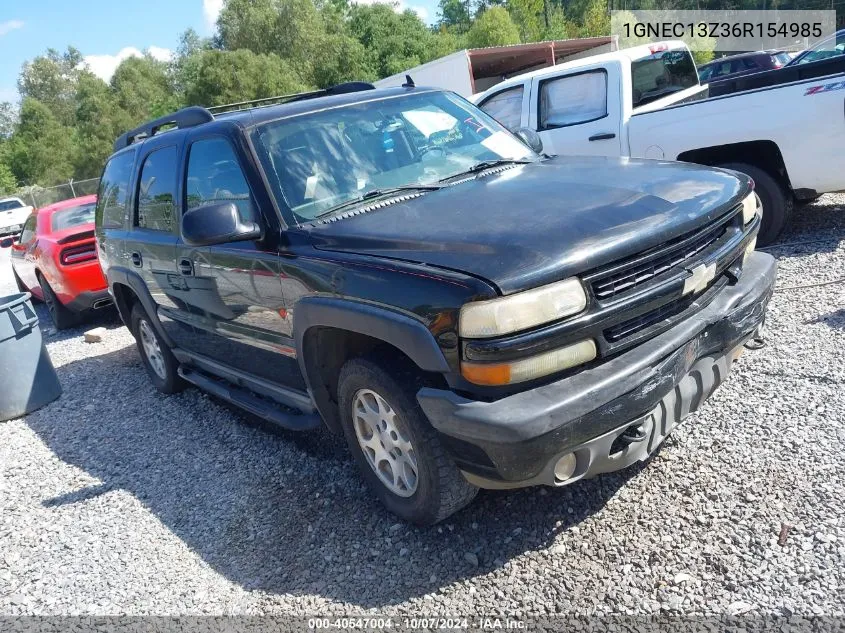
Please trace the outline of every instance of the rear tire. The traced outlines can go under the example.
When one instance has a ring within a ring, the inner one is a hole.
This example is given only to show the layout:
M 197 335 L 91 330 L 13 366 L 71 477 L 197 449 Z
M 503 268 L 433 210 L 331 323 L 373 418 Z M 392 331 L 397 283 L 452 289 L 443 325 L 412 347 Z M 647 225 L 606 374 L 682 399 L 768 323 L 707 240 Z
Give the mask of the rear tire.
M 25 292 L 29 293 L 30 291 L 28 287 L 24 284 L 17 274 L 13 267 L 12 269 L 13 275 L 17 287 L 20 292 Z M 35 297 L 33 294 L 32 298 L 35 299 Z
M 408 371 L 387 371 L 375 362 L 361 358 L 350 360 L 341 368 L 338 393 L 341 420 L 348 445 L 367 484 L 390 511 L 407 521 L 420 525 L 432 525 L 455 513 L 473 500 L 478 489 L 467 482 L 446 452 L 416 401 L 416 392 L 420 386 L 419 377 Z
M 761 200 L 763 212 L 761 226 L 757 239 L 758 246 L 766 246 L 774 242 L 782 232 L 791 213 L 794 205 L 793 197 L 777 180 L 764 170 L 753 165 L 742 163 L 727 163 L 718 166 L 723 168 L 730 169 L 746 174 L 754 180 L 756 192 Z
M 134 303 L 131 313 L 131 331 L 135 337 L 137 346 L 145 368 L 154 386 L 161 392 L 167 394 L 176 393 L 184 389 L 185 383 L 178 374 L 179 364 L 167 345 L 160 337 L 153 323 L 140 303 Z
M 61 303 L 53 291 L 46 279 L 39 275 L 38 280 L 42 291 L 44 303 L 47 307 L 54 325 L 57 330 L 62 330 L 75 326 L 79 321 L 79 316 Z

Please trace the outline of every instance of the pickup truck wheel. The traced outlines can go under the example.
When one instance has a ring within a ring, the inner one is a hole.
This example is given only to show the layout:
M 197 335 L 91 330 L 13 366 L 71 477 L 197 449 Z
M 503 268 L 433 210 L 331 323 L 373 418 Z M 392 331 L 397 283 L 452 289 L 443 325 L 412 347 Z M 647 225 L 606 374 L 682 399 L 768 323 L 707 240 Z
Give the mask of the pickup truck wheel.
M 143 307 L 139 303 L 135 303 L 131 312 L 131 330 L 135 338 L 145 368 L 156 389 L 165 394 L 171 394 L 181 391 L 184 387 L 184 381 L 178 376 L 178 362 L 168 347 L 160 338 Z
M 339 379 L 339 404 L 344 432 L 351 451 L 367 483 L 389 510 L 407 521 L 421 525 L 431 525 L 451 515 L 471 502 L 478 489 L 467 482 L 449 457 L 416 401 L 416 392 L 420 386 L 413 375 L 403 375 L 399 372 L 388 373 L 378 364 L 366 359 L 352 359 L 342 367 Z
M 79 320 L 78 315 L 73 312 L 61 303 L 46 280 L 39 274 L 38 279 L 43 295 L 43 300 L 47 308 L 56 329 L 63 330 L 71 327 L 77 324 Z
M 780 183 L 767 172 L 753 165 L 742 163 L 727 163 L 719 166 L 744 173 L 752 178 L 755 184 L 755 189 L 761 200 L 763 212 L 761 226 L 757 239 L 758 246 L 765 246 L 774 242 L 783 230 L 793 207 L 793 199 Z

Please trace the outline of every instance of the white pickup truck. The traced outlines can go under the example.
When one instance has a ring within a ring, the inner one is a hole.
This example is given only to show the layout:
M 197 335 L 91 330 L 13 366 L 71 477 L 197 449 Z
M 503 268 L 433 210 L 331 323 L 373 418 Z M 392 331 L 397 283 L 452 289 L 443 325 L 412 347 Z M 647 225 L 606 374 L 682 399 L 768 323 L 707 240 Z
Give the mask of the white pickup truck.
M 809 201 L 826 192 L 845 190 L 845 57 L 762 73 L 738 80 L 718 96 L 708 95 L 708 87 L 700 85 L 693 58 L 683 42 L 675 41 L 641 46 L 570 62 L 511 78 L 472 98 L 474 102 L 509 128 L 527 128 L 537 131 L 548 154 L 598 155 L 680 160 L 733 169 L 752 176 L 763 206 L 763 222 L 758 243 L 767 245 L 779 235 L 795 202 Z M 684 183 L 666 183 L 677 188 Z
M 8 197 L 6 198 L 0 198 L 0 235 L 4 235 L 19 232 L 26 220 L 32 212 L 33 208 L 24 204 L 20 198 L 14 197 Z

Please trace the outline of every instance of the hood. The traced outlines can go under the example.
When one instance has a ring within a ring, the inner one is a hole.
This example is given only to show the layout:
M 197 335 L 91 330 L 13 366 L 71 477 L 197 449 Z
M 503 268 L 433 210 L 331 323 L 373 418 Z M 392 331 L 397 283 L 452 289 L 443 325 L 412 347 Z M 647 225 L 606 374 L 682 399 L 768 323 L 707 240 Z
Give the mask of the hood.
M 494 283 L 504 295 L 559 280 L 634 254 L 691 231 L 721 215 L 750 190 L 749 178 L 732 172 L 676 162 L 596 157 L 558 157 L 541 162 L 518 166 L 354 216 L 315 225 L 310 232 L 316 248 L 352 252 L 427 264 L 468 273 Z

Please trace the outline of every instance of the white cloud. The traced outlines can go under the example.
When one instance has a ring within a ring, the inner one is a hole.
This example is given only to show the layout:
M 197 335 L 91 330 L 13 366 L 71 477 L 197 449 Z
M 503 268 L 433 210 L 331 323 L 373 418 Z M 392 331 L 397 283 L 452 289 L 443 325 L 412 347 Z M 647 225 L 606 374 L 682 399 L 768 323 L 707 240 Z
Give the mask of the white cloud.
M 114 55 L 88 55 L 83 58 L 83 61 L 94 74 L 108 82 L 121 62 L 130 57 L 143 57 L 143 52 L 134 47 L 125 47 Z M 164 48 L 155 46 L 151 46 L 146 50 L 153 58 L 162 61 L 167 61 L 171 59 L 173 55 L 171 50 Z
M 378 3 L 391 5 L 395 12 L 400 13 L 408 9 L 409 9 L 417 13 L 424 22 L 428 22 L 429 15 L 427 9 L 421 6 L 414 6 L 408 5 L 402 0 L 353 0 L 358 4 L 370 5 Z
M 203 13 L 206 27 L 211 33 L 215 30 L 218 17 L 223 7 L 224 0 L 203 0 Z
M 3 36 L 15 30 L 20 29 L 24 27 L 24 22 L 20 20 L 9 20 L 4 22 L 0 22 L 0 36 Z

